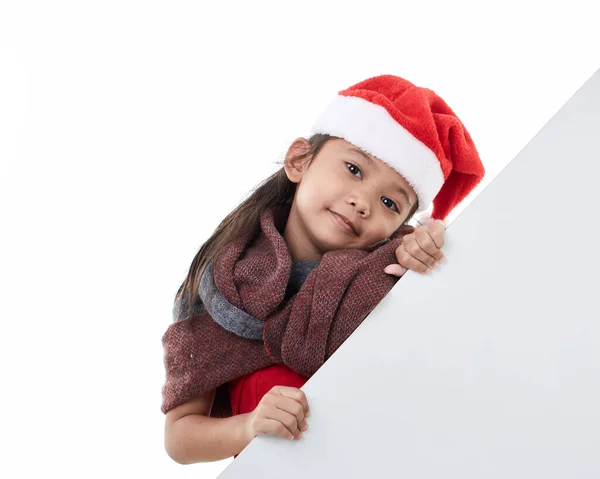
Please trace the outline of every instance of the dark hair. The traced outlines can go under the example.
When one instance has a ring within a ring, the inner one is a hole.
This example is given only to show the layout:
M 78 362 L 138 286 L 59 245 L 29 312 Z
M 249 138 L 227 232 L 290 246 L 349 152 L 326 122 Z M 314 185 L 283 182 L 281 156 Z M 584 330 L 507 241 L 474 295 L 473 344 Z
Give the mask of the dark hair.
M 288 179 L 283 167 L 261 183 L 253 190 L 248 198 L 243 201 L 220 223 L 211 236 L 202 246 L 194 257 L 186 277 L 177 292 L 176 299 L 181 301 L 180 310 L 189 312 L 193 311 L 193 306 L 200 301 L 198 292 L 201 277 L 207 265 L 214 257 L 216 253 L 235 240 L 249 231 L 258 231 L 260 226 L 260 216 L 266 210 L 276 205 L 291 204 L 297 185 Z M 316 134 L 307 139 L 311 146 L 309 151 L 296 157 L 296 159 L 308 158 L 308 166 L 328 140 L 337 138 L 332 136 L 323 134 Z M 417 208 L 416 203 L 404 224 L 410 220 Z

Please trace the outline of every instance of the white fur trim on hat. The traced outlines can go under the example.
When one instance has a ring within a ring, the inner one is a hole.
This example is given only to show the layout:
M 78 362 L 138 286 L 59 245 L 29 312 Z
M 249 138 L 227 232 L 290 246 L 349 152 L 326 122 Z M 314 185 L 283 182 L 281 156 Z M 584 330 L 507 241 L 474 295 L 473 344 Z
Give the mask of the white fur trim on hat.
M 349 96 L 338 95 L 312 127 L 311 134 L 327 134 L 342 138 L 383 161 L 404 176 L 417 195 L 420 203 L 417 212 L 426 211 L 445 182 L 439 160 L 434 152 L 417 139 L 407 130 L 391 117 L 385 108 L 360 98 Z

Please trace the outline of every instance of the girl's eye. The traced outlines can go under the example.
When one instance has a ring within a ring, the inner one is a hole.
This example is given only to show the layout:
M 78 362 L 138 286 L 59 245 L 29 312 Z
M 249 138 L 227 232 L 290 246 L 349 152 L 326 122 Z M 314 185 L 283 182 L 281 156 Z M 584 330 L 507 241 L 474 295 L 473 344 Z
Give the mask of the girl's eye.
M 382 203 L 383 201 L 389 209 L 390 206 L 396 209 L 394 210 L 398 212 L 399 212 L 399 208 L 398 207 L 394 201 L 386 197 L 382 197 Z M 389 202 L 390 205 L 389 206 L 385 203 L 386 201 Z
M 400 212 L 398 207 L 396 203 L 392 200 L 386 197 L 382 197 L 382 200 L 388 209 L 395 209 L 395 211 L 399 213 Z M 349 170 L 355 177 L 357 172 L 360 174 L 360 169 L 355 165 L 351 163 L 347 162 L 346 164 Z
M 346 165 L 350 167 L 348 168 L 351 172 L 352 174 L 356 176 L 354 171 L 352 169 L 356 170 L 359 174 L 360 173 L 360 169 L 355 165 L 351 163 L 347 162 Z

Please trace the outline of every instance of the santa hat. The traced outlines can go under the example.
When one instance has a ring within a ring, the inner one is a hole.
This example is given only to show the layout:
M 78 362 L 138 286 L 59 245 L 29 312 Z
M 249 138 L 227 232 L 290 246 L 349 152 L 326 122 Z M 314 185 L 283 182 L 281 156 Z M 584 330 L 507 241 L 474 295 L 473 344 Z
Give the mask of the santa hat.
M 485 171 L 471 137 L 459 119 L 446 103 L 431 90 L 416 86 L 404 79 L 389 74 L 368 79 L 340 92 L 313 126 L 312 134 L 320 133 L 342 138 L 385 162 L 405 178 L 417 194 L 419 205 L 417 212 L 421 212 L 433 205 L 432 218 L 443 220 L 456 205 L 460 203 L 483 178 Z

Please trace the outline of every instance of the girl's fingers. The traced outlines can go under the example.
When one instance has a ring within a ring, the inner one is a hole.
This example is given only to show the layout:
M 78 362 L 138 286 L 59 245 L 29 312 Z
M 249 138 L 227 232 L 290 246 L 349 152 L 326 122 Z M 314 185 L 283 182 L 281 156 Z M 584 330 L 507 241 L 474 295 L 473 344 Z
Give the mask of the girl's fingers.
M 418 272 L 423 274 L 427 273 L 430 269 L 426 264 L 422 262 L 418 259 L 411 255 L 404 252 L 404 254 L 398 256 L 398 261 L 402 267 L 404 267 L 410 270 Z
M 306 430 L 307 424 L 305 418 L 304 409 L 301 403 L 291 398 L 282 397 L 277 401 L 276 406 L 277 408 L 295 417 L 298 427 L 302 430 Z
M 305 418 L 310 414 L 306 395 L 300 389 L 282 386 L 275 386 L 263 397 L 255 410 L 250 417 L 250 426 L 255 435 L 271 434 L 288 439 L 302 439 L 302 432 L 309 428 Z
M 384 271 L 385 273 L 395 275 L 395 276 L 402 277 L 408 270 L 404 267 L 399 264 L 392 264 L 385 267 Z
M 414 257 L 431 268 L 435 268 L 439 263 L 444 261 L 445 257 L 441 249 L 445 243 L 444 237 L 445 231 L 445 225 L 441 222 L 436 222 L 416 228 L 412 234 L 406 236 L 403 244 L 407 252 Z
M 302 436 L 302 432 L 298 426 L 298 419 L 292 414 L 276 407 L 265 412 L 265 417 L 268 419 L 273 419 L 279 422 L 285 426 L 287 430 L 291 433 L 294 439 L 298 439 Z
M 439 250 L 433 255 L 438 263 L 445 262 L 445 256 L 441 250 L 445 244 L 445 234 L 446 228 L 443 222 L 439 221 L 435 221 L 434 226 L 429 227 L 429 233 L 432 240 L 435 245 Z
M 427 225 L 427 230 L 429 233 L 437 248 L 440 249 L 444 247 L 445 241 L 445 235 L 446 227 L 443 222 L 437 220 Z
M 443 245 L 443 235 L 441 239 L 433 235 L 430 230 L 426 228 L 422 228 L 415 232 L 415 238 L 416 242 L 420 248 L 431 257 L 433 261 L 438 261 L 443 256 L 440 250 L 441 247 L 440 244 Z
M 280 395 L 293 399 L 300 403 L 304 409 L 304 416 L 309 418 L 310 414 L 310 408 L 305 394 L 302 390 L 295 388 L 283 386 L 277 386 L 278 391 Z
M 281 422 L 275 419 L 267 418 L 263 418 L 260 422 L 256 429 L 257 435 L 271 434 L 287 439 L 291 440 L 295 438 L 294 434 Z
M 414 270 L 411 264 L 415 264 L 412 260 L 416 260 L 425 265 L 426 267 L 433 268 L 437 260 L 421 247 L 415 236 L 402 244 L 401 244 L 397 251 L 397 257 L 398 261 L 401 265 L 410 269 Z

